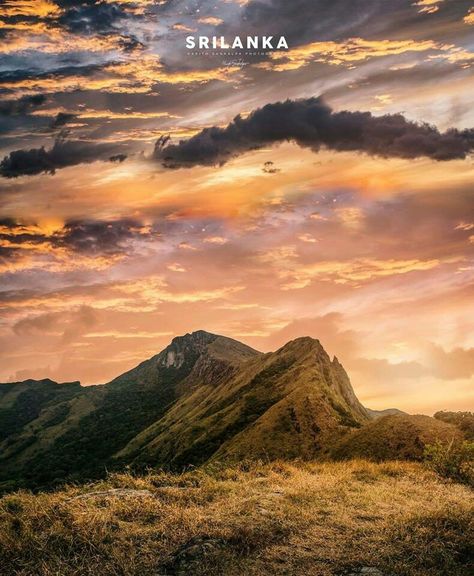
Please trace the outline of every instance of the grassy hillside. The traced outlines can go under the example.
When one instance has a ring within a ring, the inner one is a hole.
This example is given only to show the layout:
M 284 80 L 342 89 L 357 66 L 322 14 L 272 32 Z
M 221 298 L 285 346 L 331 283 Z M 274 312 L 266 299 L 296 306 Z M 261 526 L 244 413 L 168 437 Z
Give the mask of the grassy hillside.
M 417 464 L 352 462 L 291 464 L 279 462 L 264 465 L 190 472 L 178 475 L 155 473 L 146 476 L 114 475 L 99 483 L 35 495 L 25 492 L 7 495 L 0 500 L 0 575 L 5 576 L 96 576 L 147 576 L 170 575 L 219 576 L 303 575 L 322 576 L 352 574 L 407 576 L 466 576 L 472 573 L 474 530 L 474 493 L 466 487 L 443 481 Z
M 444 444 L 448 444 L 453 440 L 458 441 L 462 440 L 462 434 L 456 426 L 427 416 L 420 415 L 395 414 L 382 417 L 370 422 L 358 430 L 352 431 L 341 440 L 333 445 L 331 452 L 331 457 L 346 459 L 361 457 L 378 461 L 396 459 L 422 460 L 424 452 L 426 446 L 434 444 L 439 441 Z
M 164 415 L 178 399 L 200 384 L 216 385 L 223 378 L 229 377 L 240 363 L 260 354 L 245 345 L 230 339 L 200 331 L 177 338 L 160 353 L 104 386 L 82 387 L 77 383 L 65 385 L 49 381 L 0 384 L 0 488 L 7 489 L 17 486 L 42 487 L 67 479 L 76 480 L 100 477 L 107 468 L 113 467 L 112 457 L 138 434 Z
M 38 381 L 28 380 L 23 382 L 3 384 L 0 385 L 0 442 L 9 437 L 19 432 L 42 415 L 44 428 L 52 426 L 63 418 L 67 411 L 67 402 L 80 392 L 80 386 L 79 382 L 59 384 L 48 379 Z
M 211 459 L 274 458 L 312 458 L 325 452 L 334 438 L 369 421 L 368 413 L 355 396 L 347 374 L 337 359 L 331 359 L 318 341 L 310 338 L 298 338 L 273 353 L 262 354 L 235 340 L 201 331 L 175 338 L 163 351 L 105 385 L 85 388 L 78 384 L 66 386 L 48 382 L 49 395 L 43 400 L 35 391 L 38 386 L 27 383 L 0 386 L 0 439 L 0 488 L 5 490 L 17 487 L 43 488 L 67 481 L 81 481 L 102 477 L 106 470 L 116 470 L 131 465 L 136 469 L 159 466 L 178 471 L 190 465 L 199 465 Z
M 213 386 L 204 382 L 179 399 L 164 416 L 134 438 L 118 455 L 124 461 L 153 466 L 157 463 L 167 463 L 175 469 L 191 464 L 198 465 L 210 459 L 273 458 L 311 458 L 322 452 L 330 439 L 352 428 L 359 427 L 370 419 L 365 410 L 356 398 L 347 375 L 337 360 L 331 360 L 318 341 L 310 338 L 298 338 L 272 353 L 259 356 L 241 364 L 236 372 Z

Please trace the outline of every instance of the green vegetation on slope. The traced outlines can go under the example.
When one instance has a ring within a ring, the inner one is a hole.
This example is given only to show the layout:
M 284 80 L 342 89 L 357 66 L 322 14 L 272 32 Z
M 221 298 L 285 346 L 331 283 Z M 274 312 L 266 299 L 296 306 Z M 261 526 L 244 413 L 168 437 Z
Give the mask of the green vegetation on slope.
M 219 377 L 228 376 L 239 363 L 259 353 L 236 341 L 201 332 L 175 339 L 163 352 L 103 386 L 83 388 L 77 383 L 70 385 L 59 385 L 50 381 L 0 385 L 0 456 L 0 479 L 5 490 L 16 486 L 43 487 L 67 480 L 80 480 L 100 477 L 108 469 L 120 465 L 111 458 L 139 433 L 164 415 L 177 399 L 200 381 L 212 382 L 212 371 Z
M 141 470 L 149 466 L 179 470 L 214 459 L 238 460 L 242 458 L 312 458 L 324 452 L 329 440 L 369 421 L 368 413 L 356 398 L 347 375 L 337 359 L 331 360 L 318 341 L 310 338 L 298 338 L 273 353 L 262 354 L 232 339 L 200 331 L 174 339 L 165 350 L 106 385 L 86 388 L 76 387 L 73 394 L 54 411 L 39 402 L 36 412 L 27 415 L 0 445 L 0 481 L 5 489 L 20 487 L 40 488 L 67 481 L 81 481 L 101 477 L 107 470 L 118 470 L 130 465 Z M 62 386 L 52 383 L 54 389 L 63 390 Z
M 422 460 L 425 446 L 461 440 L 463 433 L 470 433 L 470 414 L 441 413 L 440 419 L 398 413 L 385 416 L 366 409 L 358 401 L 345 371 L 336 358 L 331 359 L 317 340 L 304 337 L 291 341 L 273 353 L 263 354 L 231 339 L 199 331 L 175 339 L 160 353 L 105 385 L 85 388 L 76 383 L 57 384 L 48 380 L 0 385 L 0 489 L 6 491 L 22 487 L 39 489 L 73 481 L 81 482 L 102 477 L 109 471 L 131 469 L 144 472 L 149 467 L 177 471 L 211 462 L 238 462 L 245 459 L 284 460 L 358 457 L 379 460 L 399 459 Z

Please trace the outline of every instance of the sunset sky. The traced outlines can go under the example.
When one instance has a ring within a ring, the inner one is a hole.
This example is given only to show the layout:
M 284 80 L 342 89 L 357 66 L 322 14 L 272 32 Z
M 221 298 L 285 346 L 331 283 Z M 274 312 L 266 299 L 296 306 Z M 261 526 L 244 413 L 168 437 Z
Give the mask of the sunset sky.
M 104 383 L 164 348 L 174 336 L 201 329 L 235 338 L 265 352 L 299 336 L 314 336 L 342 362 L 362 403 L 372 408 L 398 407 L 411 413 L 474 409 L 474 163 L 474 4 L 461 0 L 229 0 L 217 1 L 143 0 L 0 0 L 0 382 L 49 377 L 58 381 L 79 380 L 84 384 Z M 184 47 L 187 35 L 226 36 L 263 35 L 286 38 L 290 50 L 250 55 L 192 54 Z

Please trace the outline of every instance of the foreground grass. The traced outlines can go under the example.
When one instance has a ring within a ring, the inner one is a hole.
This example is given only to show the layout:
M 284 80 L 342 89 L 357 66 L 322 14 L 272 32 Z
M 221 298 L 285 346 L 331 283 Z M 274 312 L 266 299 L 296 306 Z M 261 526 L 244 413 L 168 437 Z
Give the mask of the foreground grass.
M 322 576 L 348 573 L 364 566 L 377 567 L 385 574 L 400 576 L 463 576 L 472 573 L 472 558 L 474 494 L 468 487 L 442 480 L 417 464 L 352 461 L 343 463 L 275 464 L 254 465 L 248 470 L 230 469 L 205 472 L 197 470 L 180 475 L 153 473 L 146 476 L 113 475 L 103 482 L 35 495 L 25 492 L 7 495 L 0 500 L 0 575 L 5 576 L 89 576 L 156 576 L 168 574 L 187 574 L 195 576 L 300 575 Z

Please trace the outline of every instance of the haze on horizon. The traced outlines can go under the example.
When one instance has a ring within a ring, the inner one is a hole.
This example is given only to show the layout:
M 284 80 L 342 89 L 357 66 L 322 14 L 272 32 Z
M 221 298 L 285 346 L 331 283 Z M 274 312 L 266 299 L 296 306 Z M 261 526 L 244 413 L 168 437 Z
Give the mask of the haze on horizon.
M 105 382 L 162 350 L 174 336 L 201 329 L 237 339 L 261 351 L 274 350 L 293 338 L 306 335 L 316 338 L 345 366 L 361 403 L 375 409 L 396 407 L 411 413 L 474 409 L 474 264 L 473 156 L 454 151 L 455 143 L 443 141 L 443 161 L 411 153 L 374 155 L 370 140 L 358 150 L 314 149 L 285 140 L 247 151 L 238 140 L 234 155 L 221 164 L 199 160 L 186 167 L 166 167 L 166 148 L 213 126 L 223 128 L 239 113 L 244 117 L 269 103 L 318 97 L 335 112 L 369 112 L 376 118 L 400 113 L 407 122 L 426 122 L 443 133 L 452 128 L 472 145 L 473 116 L 474 9 L 473 2 L 440 0 L 349 1 L 281 0 L 173 1 L 89 0 L 80 4 L 66 0 L 12 0 L 0 4 L 0 382 L 49 377 L 57 381 L 80 380 L 85 385 Z M 185 35 L 228 36 L 248 34 L 286 36 L 290 51 L 249 58 L 243 68 L 221 56 L 190 56 L 185 47 Z M 160 136 L 169 134 L 172 140 L 161 149 Z

